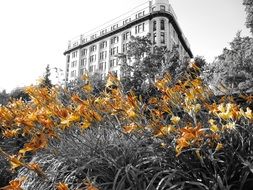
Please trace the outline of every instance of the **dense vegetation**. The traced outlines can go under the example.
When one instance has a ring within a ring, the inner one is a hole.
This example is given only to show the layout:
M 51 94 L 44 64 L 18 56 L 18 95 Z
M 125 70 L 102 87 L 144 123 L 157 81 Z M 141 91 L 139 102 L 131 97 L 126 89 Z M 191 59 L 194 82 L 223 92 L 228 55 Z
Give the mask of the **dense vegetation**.
M 120 82 L 111 72 L 106 81 L 102 81 L 96 76 L 91 77 L 84 75 L 82 79 L 64 88 L 52 85 L 49 79 L 50 73 L 48 66 L 44 77 L 39 85 L 16 90 L 9 94 L 4 91 L 0 94 L 0 182 L 1 189 L 10 190 L 34 189 L 39 190 L 55 189 L 60 190 L 70 190 L 126 189 L 147 190 L 160 189 L 204 189 L 222 190 L 253 189 L 253 97 L 252 93 L 253 63 L 253 42 L 252 37 L 242 37 L 239 33 L 232 42 L 230 49 L 224 49 L 223 53 L 211 64 L 207 64 L 201 56 L 190 62 L 189 58 L 180 58 L 176 46 L 171 49 L 154 47 L 148 37 L 132 37 L 127 53 L 118 55 L 121 60 L 123 76 Z M 247 26 L 252 30 L 252 2 L 245 0 L 247 16 Z M 238 103 L 238 96 L 242 101 Z

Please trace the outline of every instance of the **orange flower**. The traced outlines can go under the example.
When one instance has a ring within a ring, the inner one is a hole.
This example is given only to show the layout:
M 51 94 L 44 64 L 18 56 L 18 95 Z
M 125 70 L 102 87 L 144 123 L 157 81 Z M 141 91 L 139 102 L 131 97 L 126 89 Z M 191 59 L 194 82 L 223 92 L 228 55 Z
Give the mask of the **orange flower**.
M 130 133 L 136 130 L 138 127 L 135 123 L 131 123 L 131 124 L 124 127 L 123 128 L 123 132 L 126 133 Z
M 24 148 L 20 150 L 19 151 L 20 154 L 26 154 L 24 153 L 32 151 L 34 152 L 38 150 L 38 149 L 42 149 L 47 147 L 48 141 L 48 139 L 47 139 L 45 134 L 41 133 L 41 134 L 36 135 L 30 142 L 25 144 L 25 148 Z
M 42 170 L 39 164 L 37 163 L 29 163 L 28 165 L 27 163 L 27 168 L 29 168 L 29 169 L 34 171 L 35 172 L 40 176 L 42 177 L 43 176 L 44 178 L 45 175 Z
M 83 183 L 86 185 L 86 190 L 99 190 L 97 187 L 92 184 L 93 183 L 88 180 L 85 181 L 88 181 Z
M 64 126 L 65 126 L 69 127 L 73 122 L 77 122 L 80 121 L 80 116 L 75 114 L 71 114 L 66 118 L 61 120 L 61 124 Z
M 151 104 L 157 104 L 158 102 L 157 98 L 153 97 L 149 99 L 148 103 Z
M 20 161 L 21 157 L 20 156 L 12 155 L 13 156 L 9 156 L 9 160 L 11 165 L 11 169 L 14 170 L 18 167 L 25 165 Z
M 21 187 L 21 186 L 23 182 L 26 178 L 24 177 L 20 178 L 22 179 L 17 179 L 10 181 L 8 186 L 2 187 L 1 190 L 23 190 Z
M 61 182 L 56 186 L 57 190 L 69 190 L 68 185 L 64 183 Z
M 20 129 L 18 128 L 19 129 L 8 130 L 10 129 L 4 130 L 3 135 L 3 136 L 7 138 L 11 138 L 16 137 L 19 133 Z
M 202 129 L 201 130 L 201 125 L 198 125 L 195 127 L 188 126 L 181 129 L 180 128 L 181 133 L 182 133 L 180 138 L 178 139 L 177 140 L 176 152 L 178 153 L 178 156 L 181 152 L 181 150 L 188 147 L 192 144 L 194 144 L 202 140 L 203 135 L 204 133 Z

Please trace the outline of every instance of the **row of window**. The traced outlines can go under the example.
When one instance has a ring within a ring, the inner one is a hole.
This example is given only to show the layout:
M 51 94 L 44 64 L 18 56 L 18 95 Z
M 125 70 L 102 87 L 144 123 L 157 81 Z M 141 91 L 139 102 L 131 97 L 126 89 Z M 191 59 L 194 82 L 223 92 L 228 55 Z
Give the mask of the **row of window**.
M 161 44 L 165 44 L 165 34 L 166 33 L 162 32 L 160 34 L 160 42 Z M 156 44 L 157 39 L 157 35 L 155 32 L 153 35 L 153 43 Z
M 100 64 L 99 62 L 98 69 L 98 70 L 103 71 L 106 69 L 106 62 L 101 62 Z M 111 60 L 110 65 L 110 67 L 114 67 L 117 63 L 118 65 L 118 61 L 116 59 L 112 59 L 114 60 Z M 77 72 L 78 71 L 75 70 L 71 71 L 70 76 L 70 77 L 74 78 L 77 77 Z M 88 70 L 90 71 L 88 72 L 95 72 L 96 68 L 96 66 L 94 65 L 90 65 Z M 84 74 L 85 72 L 85 68 L 81 68 L 79 72 L 80 74 L 80 76 Z
M 135 27 L 135 34 L 137 34 L 145 31 L 145 23 L 141 23 L 143 24 L 140 24 L 136 26 Z
M 160 5 L 160 11 L 165 11 L 166 9 L 165 5 Z M 156 6 L 152 7 L 152 12 L 156 11 L 156 7 L 154 7 Z
M 164 20 L 160 20 L 160 30 L 165 30 L 165 21 Z M 156 31 L 157 27 L 157 22 L 155 21 L 153 21 L 153 31 Z
M 130 39 L 131 33 L 132 32 L 128 32 L 124 33 L 122 37 L 123 39 L 123 41 L 125 41 L 129 39 Z M 115 37 L 112 37 L 110 41 L 112 45 L 113 44 L 118 43 L 119 41 L 119 37 L 117 36 L 113 36 Z M 100 49 L 103 49 L 107 47 L 107 41 L 104 41 L 100 43 Z M 93 52 L 97 50 L 97 46 L 95 45 L 94 45 L 90 47 L 90 52 Z M 87 49 L 82 49 L 81 52 L 81 56 L 86 56 L 87 54 Z M 76 57 L 77 55 L 77 51 L 76 51 L 72 53 L 72 58 Z M 140 30 L 139 28 L 138 30 Z M 68 60 L 67 62 L 69 62 Z

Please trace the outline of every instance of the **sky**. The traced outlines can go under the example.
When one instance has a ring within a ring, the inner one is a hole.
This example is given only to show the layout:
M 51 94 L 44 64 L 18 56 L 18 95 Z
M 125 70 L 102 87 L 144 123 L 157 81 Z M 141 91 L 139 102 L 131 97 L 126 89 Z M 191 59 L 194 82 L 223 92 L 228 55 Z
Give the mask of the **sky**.
M 1 57 L 0 62 L 0 90 L 6 89 L 9 92 L 13 89 L 36 83 L 39 78 L 43 76 L 47 63 L 52 68 L 65 68 L 65 58 L 63 53 L 67 48 L 68 41 L 77 36 L 101 25 L 111 20 L 141 4 L 149 0 L 108 0 L 104 1 L 73 0 L 0 0 L 0 53 Z M 212 62 L 216 56 L 222 53 L 223 47 L 229 47 L 229 42 L 232 41 L 238 31 L 241 30 L 243 35 L 250 35 L 249 31 L 245 26 L 245 21 L 246 15 L 242 4 L 242 0 L 169 0 L 177 16 L 180 27 L 190 43 L 193 54 L 196 55 L 204 56 L 208 62 Z M 51 74 L 55 76 L 54 69 Z

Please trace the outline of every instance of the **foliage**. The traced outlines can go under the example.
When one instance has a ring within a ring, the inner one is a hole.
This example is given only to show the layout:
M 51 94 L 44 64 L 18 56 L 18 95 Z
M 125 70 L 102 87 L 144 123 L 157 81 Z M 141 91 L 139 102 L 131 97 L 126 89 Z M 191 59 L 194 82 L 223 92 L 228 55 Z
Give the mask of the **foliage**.
M 9 94 L 9 98 L 12 99 L 22 99 L 24 101 L 29 101 L 30 99 L 29 95 L 25 92 L 25 88 L 24 87 L 22 88 L 17 88 L 10 92 L 12 93 Z
M 234 39 L 230 44 L 230 49 L 225 48 L 223 51 L 223 54 L 220 55 L 213 64 L 206 65 L 206 69 L 205 76 L 210 85 L 217 87 L 216 91 L 221 91 L 224 93 L 231 92 L 235 93 L 236 92 L 252 91 L 253 85 L 253 71 L 252 73 L 253 67 L 253 39 L 249 37 L 241 37 L 239 32 Z
M 20 169 L 20 176 L 28 176 L 21 188 L 44 189 L 50 188 L 65 189 L 83 189 L 87 188 L 106 189 L 184 189 L 241 189 L 252 184 L 252 155 L 253 117 L 252 108 L 239 106 L 230 98 L 225 97 L 216 101 L 210 99 L 212 94 L 197 75 L 188 75 L 175 83 L 169 74 L 165 74 L 163 78 L 156 81 L 155 86 L 161 95 L 151 97 L 144 102 L 131 91 L 127 94 L 123 94 L 121 82 L 113 75 L 109 75 L 107 83 L 107 89 L 99 94 L 93 94 L 93 87 L 88 77 L 84 76 L 82 96 L 59 87 L 54 87 L 50 89 L 33 86 L 25 89 L 31 98 L 29 102 L 14 100 L 5 106 L 0 107 L 1 126 L 4 138 L 15 138 L 20 135 L 27 137 L 27 142 L 13 154 L 9 153 L 6 149 L 0 148 L 0 154 L 8 161 L 13 171 Z M 197 63 L 192 63 L 188 71 L 198 71 Z M 26 159 L 32 154 L 34 156 L 31 162 Z M 248 102 L 252 104 L 252 99 L 246 97 Z M 108 83 L 114 85 L 113 89 Z
M 245 10 L 247 15 L 246 20 L 246 25 L 250 30 L 253 35 L 253 1 L 251 0 L 243 0 L 243 5 L 247 6 L 246 7 Z
M 187 66 L 187 62 L 180 60 L 178 46 L 173 46 L 171 50 L 167 49 L 165 46 L 159 47 L 153 45 L 150 39 L 150 35 L 142 37 L 136 36 L 138 37 L 131 36 L 131 39 L 128 44 L 128 49 L 126 53 L 117 56 L 122 60 L 121 70 L 122 68 L 122 83 L 126 91 L 133 90 L 138 94 L 144 93 L 142 89 L 147 89 L 152 88 L 155 81 L 157 77 L 163 76 L 166 72 L 170 73 L 173 79 L 175 79 L 180 76 L 182 76 L 182 73 L 186 70 Z
M 52 86 L 53 86 L 51 81 L 49 77 L 50 77 L 51 73 L 50 74 L 50 69 L 49 65 L 47 65 L 45 73 L 41 81 L 40 80 L 40 85 L 39 86 L 43 88 L 46 88 L 44 87 L 48 88 L 52 88 Z
M 8 102 L 9 97 L 7 92 L 5 91 L 7 90 L 3 90 L 0 94 L 0 105 L 6 105 Z

